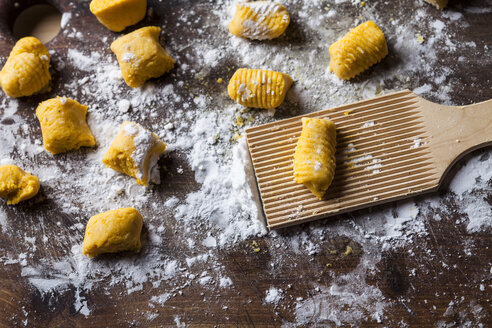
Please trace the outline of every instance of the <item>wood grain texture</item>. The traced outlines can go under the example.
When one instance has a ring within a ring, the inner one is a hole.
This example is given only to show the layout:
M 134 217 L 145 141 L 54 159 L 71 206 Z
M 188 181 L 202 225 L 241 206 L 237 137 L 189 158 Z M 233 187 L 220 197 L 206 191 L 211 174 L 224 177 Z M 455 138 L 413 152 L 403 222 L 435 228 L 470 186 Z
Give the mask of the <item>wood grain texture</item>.
M 255 238 L 261 251 L 255 252 L 251 246 L 253 238 L 239 243 L 231 248 L 218 250 L 218 261 L 233 282 L 233 288 L 215 290 L 192 284 L 182 289 L 183 294 L 169 299 L 164 305 L 149 309 L 149 297 L 171 290 L 165 280 L 157 289 L 146 283 L 144 289 L 128 295 L 126 286 L 114 286 L 109 295 L 98 288 L 82 293 L 91 307 L 91 316 L 85 317 L 73 307 L 75 288 L 69 284 L 66 291 L 43 297 L 21 274 L 22 266 L 0 263 L 0 327 L 162 327 L 175 326 L 175 317 L 193 327 L 278 327 L 287 322 L 295 321 L 294 311 L 297 297 L 314 297 L 313 284 L 329 286 L 335 278 L 355 270 L 368 250 L 359 243 L 342 235 L 323 239 L 312 231 L 320 227 L 334 227 L 334 219 L 349 225 L 372 210 L 362 210 L 357 212 L 277 231 L 278 237 Z M 461 222 L 465 215 L 456 210 L 460 201 L 445 189 L 456 172 L 456 165 L 446 176 L 443 191 L 430 196 L 445 199 L 446 215 L 439 209 L 431 209 L 423 214 L 427 234 L 414 237 L 414 242 L 403 247 L 384 251 L 373 271 L 367 278 L 368 284 L 379 288 L 388 302 L 383 323 L 379 324 L 369 313 L 362 313 L 369 319 L 356 326 L 373 327 L 399 327 L 403 321 L 410 327 L 434 327 L 442 323 L 454 323 L 458 326 L 475 326 L 478 321 L 492 327 L 492 299 L 491 284 L 492 238 L 490 230 L 471 234 Z M 71 229 L 75 220 L 61 211 L 53 201 L 47 199 L 34 208 L 24 204 L 14 208 L 0 205 L 7 213 L 10 227 L 15 231 L 27 231 L 37 236 L 38 246 L 34 253 L 37 258 L 53 258 L 70 252 L 71 245 L 39 242 L 44 235 L 69 234 L 82 242 L 82 232 Z M 491 58 L 484 55 L 466 54 L 466 64 L 446 56 L 444 50 L 440 65 L 455 68 L 449 78 L 459 80 L 462 86 L 451 95 L 451 102 L 462 105 L 491 99 L 490 76 Z M 155 13 L 129 30 L 152 24 L 166 24 L 165 37 L 184 34 L 182 27 L 177 27 L 179 10 L 195 9 L 197 16 L 210 14 L 211 4 L 198 1 L 166 1 L 148 0 Z M 180 197 L 200 188 L 181 153 L 173 153 L 162 162 L 172 173 L 179 167 L 185 168 L 182 175 L 161 174 L 166 182 L 154 192 L 164 199 L 173 195 Z M 466 7 L 485 6 L 486 0 L 450 1 L 449 8 L 461 11 L 472 25 L 466 29 L 466 35 L 460 34 L 460 40 L 491 45 L 490 25 L 492 13 L 484 14 L 462 11 Z M 98 36 L 117 36 L 98 23 L 87 7 L 88 1 L 60 0 L 49 0 L 61 11 L 72 11 L 71 27 Z M 15 41 L 9 32 L 15 17 L 27 4 L 40 2 L 33 0 L 0 0 L 0 53 L 2 66 Z M 64 84 L 82 76 L 73 76 L 68 61 L 66 70 L 54 71 L 52 93 L 20 100 L 18 114 L 33 124 L 37 123 L 31 111 L 39 102 L 62 91 Z M 99 37 L 75 42 L 61 33 L 46 45 L 50 49 L 58 49 L 62 55 L 70 47 L 98 50 L 109 47 Z M 319 253 L 308 257 L 299 254 L 289 246 L 274 248 L 279 239 L 305 234 L 319 246 Z M 166 244 L 162 248 L 162 254 L 173 254 L 182 261 L 189 255 L 180 242 L 179 230 L 169 226 L 165 233 Z M 271 45 L 296 44 L 302 48 L 305 37 L 295 23 L 301 19 L 292 9 L 292 21 L 284 38 L 274 41 Z M 0 257 L 5 253 L 21 253 L 26 250 L 0 228 Z M 276 306 L 263 303 L 265 293 L 271 285 L 289 291 L 289 297 Z M 205 78 L 212 86 L 219 76 L 232 76 L 227 67 L 218 67 Z M 333 321 L 320 321 L 314 315 L 308 326 L 333 326 Z M 391 2 L 386 5 L 385 17 L 392 17 L 395 4 Z M 399 3 L 409 10 L 416 10 L 415 0 Z M 440 12 L 427 5 L 430 17 L 439 19 Z M 399 59 L 390 57 L 379 65 L 396 65 Z M 478 315 L 471 311 L 469 304 L 478 304 L 483 308 Z M 171 75 L 154 82 L 160 84 L 177 80 Z M 188 84 L 205 88 L 203 84 L 190 76 Z M 483 200 L 492 206 L 492 194 L 489 189 Z M 354 250 L 350 256 L 341 256 L 348 245 Z M 146 320 L 149 310 L 158 315 L 153 321 Z M 478 150 L 473 155 L 483 154 L 484 160 L 491 160 L 486 152 Z M 446 312 L 451 301 L 455 302 L 455 311 Z M 423 86 L 427 81 L 425 77 L 416 77 Z M 417 198 L 417 202 L 425 207 L 425 198 Z M 173 222 L 171 213 L 162 220 Z M 485 292 L 478 289 L 480 282 L 486 286 Z M 111 280 L 107 277 L 99 283 L 106 284 Z M 418 269 L 418 276 L 411 275 L 414 268 Z M 291 115 L 280 111 L 279 117 Z M 221 94 L 221 90 L 214 90 L 216 96 Z M 188 37 L 201 37 L 196 33 Z M 369 78 L 365 74 L 358 79 Z

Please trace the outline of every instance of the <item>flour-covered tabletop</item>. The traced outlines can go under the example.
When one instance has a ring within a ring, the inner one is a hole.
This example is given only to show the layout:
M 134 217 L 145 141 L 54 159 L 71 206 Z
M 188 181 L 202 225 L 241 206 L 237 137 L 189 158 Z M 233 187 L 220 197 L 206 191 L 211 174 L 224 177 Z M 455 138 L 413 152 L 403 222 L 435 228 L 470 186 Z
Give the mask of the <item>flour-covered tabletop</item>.
M 492 149 L 481 149 L 467 156 L 453 167 L 439 193 L 276 231 L 266 231 L 256 194 L 255 183 L 244 139 L 244 128 L 409 88 L 427 100 L 450 105 L 462 105 L 492 99 L 492 0 L 451 1 L 443 12 L 420 0 L 389 1 L 327 0 L 278 1 L 287 7 L 292 20 L 284 35 L 272 41 L 251 41 L 230 35 L 227 28 L 236 7 L 233 0 L 204 1 L 150 0 L 146 18 L 124 33 L 149 25 L 162 26 L 161 43 L 177 62 L 173 71 L 134 90 L 126 85 L 109 44 L 121 35 L 104 28 L 89 11 L 89 1 L 49 0 L 63 13 L 61 33 L 46 44 L 51 56 L 51 92 L 15 100 L 0 93 L 0 164 L 16 164 L 40 178 L 41 190 L 37 196 L 14 207 L 0 202 L 0 327 L 24 327 L 221 326 L 281 326 L 490 327 L 492 323 Z M 148 188 L 135 184 L 135 180 L 105 167 L 101 161 L 121 123 L 132 120 L 155 132 L 168 146 L 160 162 L 162 183 Z M 44 150 L 39 123 L 34 113 L 39 102 L 58 96 L 69 97 L 89 106 L 88 123 L 96 140 L 97 146 L 54 156 Z M 141 253 L 109 254 L 91 258 L 82 255 L 81 247 L 87 219 L 100 212 L 132 205 L 144 216 Z M 329 46 L 356 25 L 373 19 L 385 33 L 390 54 L 380 63 L 347 83 L 328 71 Z M 227 83 L 236 69 L 240 67 L 270 69 L 289 74 L 295 82 L 282 105 L 275 110 L 248 109 L 234 103 L 227 95 Z M 0 62 L 3 66 L 15 41 L 8 28 L 13 16 L 31 1 L 1 1 L 0 6 Z

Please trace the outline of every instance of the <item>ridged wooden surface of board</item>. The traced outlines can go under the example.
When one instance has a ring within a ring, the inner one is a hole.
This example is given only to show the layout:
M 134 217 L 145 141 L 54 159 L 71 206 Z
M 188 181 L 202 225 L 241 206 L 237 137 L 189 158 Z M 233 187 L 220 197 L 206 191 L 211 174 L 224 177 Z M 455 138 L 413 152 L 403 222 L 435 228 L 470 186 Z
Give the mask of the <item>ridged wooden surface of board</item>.
M 252 128 L 247 131 L 247 139 L 268 226 L 274 228 L 286 226 L 401 198 L 409 194 L 438 188 L 440 175 L 433 168 L 433 159 L 424 141 L 428 138 L 418 104 L 418 98 L 409 91 L 402 91 L 370 100 L 306 115 L 307 117 L 328 118 L 336 123 L 337 129 L 337 145 L 335 177 L 323 200 L 319 200 L 302 185 L 296 183 L 293 179 L 293 154 L 302 128 L 301 116 Z

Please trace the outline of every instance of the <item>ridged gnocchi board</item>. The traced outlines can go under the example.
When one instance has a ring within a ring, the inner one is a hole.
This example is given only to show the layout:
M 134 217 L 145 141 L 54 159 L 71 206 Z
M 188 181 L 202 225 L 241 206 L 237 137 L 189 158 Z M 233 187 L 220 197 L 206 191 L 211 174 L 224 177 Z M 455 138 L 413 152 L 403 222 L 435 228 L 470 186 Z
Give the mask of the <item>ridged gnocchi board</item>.
M 248 145 L 264 212 L 269 228 L 280 228 L 413 196 L 438 189 L 446 173 L 456 161 L 466 154 L 478 148 L 492 145 L 492 100 L 472 105 L 455 107 L 436 104 L 428 101 L 407 90 L 394 93 L 336 108 L 320 111 L 251 128 L 246 131 Z M 293 178 L 293 154 L 302 128 L 301 117 L 328 118 L 336 123 L 337 129 L 336 169 L 334 179 L 323 200 L 319 200 L 302 185 L 296 183 Z

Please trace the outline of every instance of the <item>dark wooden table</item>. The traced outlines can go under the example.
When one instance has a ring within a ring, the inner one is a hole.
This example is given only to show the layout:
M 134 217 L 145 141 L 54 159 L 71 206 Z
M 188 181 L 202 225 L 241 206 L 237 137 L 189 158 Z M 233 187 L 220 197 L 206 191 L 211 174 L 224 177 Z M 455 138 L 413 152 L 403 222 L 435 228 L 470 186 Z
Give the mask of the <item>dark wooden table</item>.
M 440 193 L 416 198 L 415 203 L 422 210 L 415 220 L 422 224 L 422 233 L 403 236 L 408 240 L 401 244 L 393 242 L 383 249 L 383 244 L 355 237 L 356 227 L 362 227 L 370 215 L 375 221 L 391 211 L 394 204 L 281 230 L 260 238 L 250 238 L 228 247 L 211 249 L 213 260 L 198 265 L 193 274 L 206 270 L 219 271 L 232 280 L 233 287 L 203 286 L 181 275 L 162 282 L 153 288 L 151 279 L 139 290 L 129 294 L 124 284 L 109 285 L 112 277 L 103 277 L 88 290 L 78 291 L 71 282 L 64 289 L 43 295 L 22 276 L 23 265 L 7 263 L 7 258 L 17 253 L 33 254 L 27 261 L 60 258 L 69 253 L 74 241 L 82 242 L 83 230 L 73 226 L 91 215 L 82 210 L 79 217 L 63 213 L 50 197 L 50 190 L 44 190 L 43 200 L 12 207 L 1 204 L 9 229 L 0 229 L 0 327 L 79 327 L 174 326 L 179 322 L 192 326 L 277 326 L 290 323 L 301 326 L 334 326 L 338 319 L 344 326 L 393 327 L 442 327 L 453 324 L 457 327 L 492 327 L 492 237 L 490 228 L 471 233 L 466 230 L 467 219 L 459 198 L 447 190 L 458 168 L 472 157 L 481 156 L 483 161 L 491 161 L 492 149 L 484 149 L 465 157 L 449 174 Z M 458 60 L 456 53 L 449 54 L 445 45 L 436 43 L 438 58 L 436 68 L 451 67 L 451 72 L 442 83 L 453 85 L 448 102 L 458 105 L 492 99 L 492 11 L 478 13 L 474 8 L 492 7 L 489 0 L 451 1 L 448 12 L 460 12 L 466 24 L 453 23 L 454 42 L 474 42 L 478 46 Z M 203 1 L 148 1 L 154 13 L 136 26 L 163 25 L 166 46 L 172 48 L 174 38 L 214 38 L 223 35 L 222 27 L 205 19 L 212 9 L 222 5 Z M 89 13 L 88 1 L 50 0 L 61 12 L 72 11 L 70 27 L 95 37 L 78 41 L 62 33 L 46 45 L 62 58 L 69 47 L 84 50 L 109 48 L 100 38 L 107 35 L 110 41 L 117 35 L 107 30 Z M 155 190 L 153 197 L 164 201 L 174 194 L 180 197 L 200 188 L 183 154 L 175 150 L 162 163 L 170 173 L 183 166 L 184 174 L 163 174 L 166 182 Z M 161 213 L 155 218 L 150 206 L 141 210 L 151 223 L 165 222 L 164 242 L 159 252 L 182 263 L 191 256 L 208 252 L 208 248 L 197 246 L 193 252 L 181 242 L 182 225 L 174 220 L 172 212 Z M 203 90 L 215 97 L 225 97 L 222 88 L 214 83 L 218 77 L 230 77 L 235 66 L 232 58 L 221 63 L 201 80 L 178 71 L 154 82 L 158 86 L 185 80 L 191 91 Z M 83 77 L 65 59 L 66 68 L 54 72 L 52 89 L 49 93 L 19 100 L 18 114 L 35 127 L 37 122 L 32 112 L 38 102 L 62 93 L 64 84 Z M 35 1 L 0 1 L 0 53 L 2 65 L 15 41 L 9 32 L 14 19 L 22 9 Z M 440 18 L 442 13 L 414 0 L 395 2 L 367 1 L 369 7 L 374 5 L 386 24 L 399 13 L 423 9 L 426 13 L 421 22 Z M 301 47 L 312 47 L 314 41 L 300 29 L 302 17 L 295 14 L 299 4 L 289 3 L 293 21 L 286 36 L 275 42 Z M 360 278 L 362 286 L 350 304 L 338 304 L 331 287 L 339 283 L 345 274 L 354 286 Z M 427 79 L 424 66 L 422 72 L 405 81 L 388 81 L 383 89 L 414 88 L 429 83 L 438 90 L 435 79 Z M 318 307 L 303 320 L 296 319 L 296 305 L 309 299 L 317 300 Z M 344 3 L 336 6 L 333 1 L 321 1 L 320 8 L 329 5 L 340 13 L 359 13 L 360 8 Z M 283 289 L 283 298 L 276 304 L 265 303 L 265 295 L 271 286 Z M 492 179 L 474 194 L 492 206 Z M 193 9 L 197 18 L 189 28 L 178 27 L 180 14 Z M 76 295 L 83 296 L 91 313 L 86 317 L 74 303 Z M 380 64 L 382 70 L 397 64 L 399 59 L 391 55 Z M 168 292 L 172 295 L 167 301 L 150 303 L 150 298 Z M 379 324 L 371 303 L 384 304 Z M 188 49 L 171 49 L 185 63 Z M 316 251 L 307 256 L 303 241 L 316 245 Z M 364 298 L 364 287 L 369 292 L 380 291 L 374 300 Z M 429 198 L 438 199 L 441 208 L 429 207 Z M 370 78 L 375 71 L 359 77 L 355 84 Z M 279 110 L 276 119 L 291 115 L 287 110 Z M 149 118 L 149 122 L 165 119 L 168 114 L 163 112 L 163 117 Z M 0 120 L 0 135 L 9 122 Z M 34 245 L 27 242 L 25 236 L 37 237 Z M 436 102 L 440 100 L 434 92 L 426 96 Z M 205 35 L 196 32 L 205 22 Z M 390 37 L 389 48 L 395 49 L 395 39 Z M 305 251 L 295 251 L 293 240 Z M 351 254 L 344 255 L 348 245 L 354 250 Z M 43 154 L 36 160 L 45 161 L 50 157 Z M 334 308 L 336 312 L 331 318 L 326 311 Z M 32 132 L 37 139 L 41 137 L 37 128 Z M 357 272 L 362 266 L 365 270 L 359 278 Z M 303 108 L 296 112 L 310 111 L 314 108 Z M 176 93 L 183 94 L 189 91 L 176 89 Z M 291 98 L 287 105 L 296 105 Z M 0 103 L 6 99 L 2 92 Z M 144 239 L 148 237 L 144 228 Z

